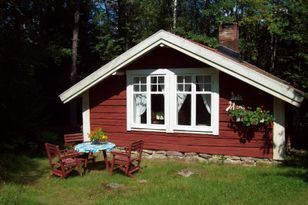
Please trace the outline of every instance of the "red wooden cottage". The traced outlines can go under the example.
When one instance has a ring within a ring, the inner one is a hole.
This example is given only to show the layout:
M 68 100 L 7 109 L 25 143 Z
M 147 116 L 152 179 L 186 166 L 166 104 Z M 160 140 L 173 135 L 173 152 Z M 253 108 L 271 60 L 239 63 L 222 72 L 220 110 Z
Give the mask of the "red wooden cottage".
M 299 107 L 302 101 L 304 93 L 289 85 L 284 81 L 238 58 L 238 30 L 236 25 L 229 25 L 220 27 L 220 48 L 216 50 L 178 36 L 163 30 L 159 31 L 100 68 L 64 92 L 60 96 L 61 100 L 66 103 L 77 97 L 82 97 L 82 112 L 84 140 L 88 140 L 87 133 L 98 126 L 108 133 L 110 140 L 121 146 L 133 140 L 144 139 L 146 149 L 161 150 L 258 157 L 263 158 L 283 159 L 285 140 L 285 103 Z M 241 140 L 240 133 L 231 126 L 227 110 L 229 103 L 238 103 L 236 104 L 254 107 L 261 106 L 273 112 L 274 118 L 273 127 L 268 131 L 255 131 L 252 138 L 245 141 Z

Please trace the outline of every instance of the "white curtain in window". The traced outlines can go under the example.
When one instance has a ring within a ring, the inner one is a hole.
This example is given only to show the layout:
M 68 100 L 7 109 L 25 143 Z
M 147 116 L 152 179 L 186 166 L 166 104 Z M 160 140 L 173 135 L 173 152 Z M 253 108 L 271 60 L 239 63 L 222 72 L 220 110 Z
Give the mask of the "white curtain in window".
M 177 96 L 177 110 L 178 112 L 181 108 L 187 96 L 187 94 L 185 93 L 178 93 Z
M 211 114 L 211 95 L 207 95 L 203 94 L 200 96 L 202 96 L 203 102 L 205 106 L 205 107 L 209 114 Z
M 134 95 L 135 101 L 135 123 L 136 123 L 140 124 L 141 122 L 141 116 L 146 110 L 146 94 L 136 94 Z

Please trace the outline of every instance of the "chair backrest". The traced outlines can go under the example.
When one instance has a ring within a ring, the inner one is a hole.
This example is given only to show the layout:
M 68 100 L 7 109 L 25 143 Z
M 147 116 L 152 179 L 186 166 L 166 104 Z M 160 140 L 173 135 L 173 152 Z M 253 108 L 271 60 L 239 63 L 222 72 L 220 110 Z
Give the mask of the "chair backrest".
M 131 154 L 132 150 L 133 152 L 137 152 L 137 159 L 141 160 L 142 154 L 144 143 L 144 141 L 143 140 L 140 140 L 132 142 L 130 146 L 128 147 L 127 151 L 129 154 L 130 156 Z
M 68 147 L 69 146 L 73 146 L 79 143 L 82 143 L 84 141 L 83 136 L 83 134 L 81 133 L 76 133 L 72 134 L 64 134 L 64 145 Z
M 59 160 L 60 158 L 60 149 L 58 145 L 51 144 L 49 143 L 45 143 L 45 147 L 49 161 L 50 165 L 52 166 L 54 162 L 53 162 L 56 157 L 56 160 Z

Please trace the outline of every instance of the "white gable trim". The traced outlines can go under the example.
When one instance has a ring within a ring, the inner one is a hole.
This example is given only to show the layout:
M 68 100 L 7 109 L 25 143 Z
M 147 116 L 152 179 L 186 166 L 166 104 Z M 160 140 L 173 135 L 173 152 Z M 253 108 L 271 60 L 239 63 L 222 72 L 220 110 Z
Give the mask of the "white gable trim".
M 283 101 L 279 99 L 275 98 L 274 99 L 273 107 L 274 109 L 274 116 L 273 135 L 273 159 L 278 160 L 283 160 L 285 157 L 285 105 Z
M 90 107 L 89 96 L 89 92 L 87 91 L 85 91 L 82 96 L 82 118 L 83 124 L 82 122 L 83 128 L 83 135 L 84 141 L 88 141 L 90 140 L 88 136 L 91 130 L 90 121 Z
M 235 61 L 219 54 L 209 49 L 185 39 L 165 31 L 161 30 L 130 49 L 105 65 L 64 92 L 58 97 L 65 103 L 78 96 L 102 80 L 123 67 L 134 61 L 154 48 L 161 45 L 167 46 L 185 54 L 195 59 L 205 63 L 219 70 L 232 76 L 266 92 L 284 101 L 296 106 L 299 106 L 303 99 L 303 93 L 288 85 L 267 76 Z

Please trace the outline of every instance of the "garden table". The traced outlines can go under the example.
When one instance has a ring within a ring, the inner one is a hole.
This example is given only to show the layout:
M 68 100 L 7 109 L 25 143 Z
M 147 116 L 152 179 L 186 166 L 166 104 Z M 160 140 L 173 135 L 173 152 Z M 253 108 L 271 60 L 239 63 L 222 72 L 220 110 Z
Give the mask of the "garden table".
M 106 151 L 110 151 L 116 146 L 114 143 L 110 142 L 102 143 L 84 142 L 83 143 L 77 144 L 74 148 L 77 152 L 88 153 L 96 153 L 100 151 L 102 151 L 107 171 L 109 171 L 109 163 L 107 157 Z

